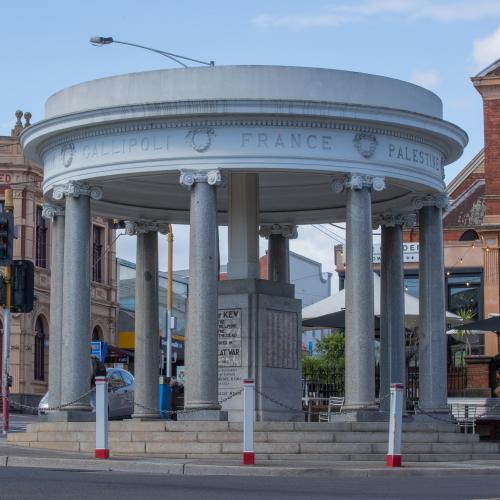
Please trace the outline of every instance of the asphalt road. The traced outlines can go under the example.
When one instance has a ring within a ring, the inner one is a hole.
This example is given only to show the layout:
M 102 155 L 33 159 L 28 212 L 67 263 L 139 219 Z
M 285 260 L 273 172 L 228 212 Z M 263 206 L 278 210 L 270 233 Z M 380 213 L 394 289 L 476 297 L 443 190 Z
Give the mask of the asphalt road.
M 72 471 L 64 471 L 9 467 L 0 469 L 0 500 L 56 500 L 84 498 L 88 500 L 98 499 L 143 500 L 169 499 L 180 500 L 217 500 L 276 499 L 280 500 L 307 499 L 429 499 L 498 499 L 500 495 L 500 478 L 494 475 L 474 476 L 422 477 L 400 478 L 296 478 L 208 476 L 170 476 Z

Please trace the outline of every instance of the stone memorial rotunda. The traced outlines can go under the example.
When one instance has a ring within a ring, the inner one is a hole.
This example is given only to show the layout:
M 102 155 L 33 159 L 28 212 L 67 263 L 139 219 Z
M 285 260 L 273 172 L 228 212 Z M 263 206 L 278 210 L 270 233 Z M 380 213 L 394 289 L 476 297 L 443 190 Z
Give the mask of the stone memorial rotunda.
M 185 408 L 191 410 L 178 418 L 197 420 L 241 420 L 242 394 L 222 401 L 241 389 L 243 378 L 256 379 L 256 420 L 302 420 L 300 375 L 301 357 L 301 305 L 288 281 L 288 240 L 295 237 L 300 224 L 346 222 L 346 370 L 345 405 L 339 419 L 376 421 L 381 415 L 375 402 L 372 225 L 382 226 L 381 395 L 384 410 L 390 382 L 403 382 L 405 365 L 402 228 L 418 217 L 420 229 L 420 408 L 428 412 L 447 412 L 445 311 L 442 230 L 442 212 L 447 206 L 443 167 L 459 158 L 468 139 L 464 131 L 442 118 L 442 103 L 436 95 L 413 84 L 374 75 L 327 69 L 269 66 L 226 66 L 163 70 L 121 75 L 79 84 L 60 91 L 47 100 L 45 118 L 24 131 L 20 139 L 26 156 L 43 166 L 46 214 L 53 218 L 52 281 L 64 293 L 51 295 L 55 329 L 51 331 L 49 392 L 52 406 L 73 401 L 89 390 L 90 292 L 90 214 L 126 221 L 127 233 L 137 235 L 137 292 L 135 342 L 136 418 L 157 416 L 159 347 L 157 238 L 169 223 L 190 224 L 190 276 L 186 339 Z M 229 239 L 228 281 L 218 282 L 218 225 L 228 225 Z M 270 281 L 259 279 L 259 233 L 269 241 Z M 53 417 L 62 420 L 83 420 L 90 407 L 78 401 Z

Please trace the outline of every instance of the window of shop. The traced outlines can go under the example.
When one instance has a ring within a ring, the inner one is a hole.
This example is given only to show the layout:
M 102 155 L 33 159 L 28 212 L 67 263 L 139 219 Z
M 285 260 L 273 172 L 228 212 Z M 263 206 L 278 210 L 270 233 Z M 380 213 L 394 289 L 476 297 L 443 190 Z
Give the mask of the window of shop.
M 45 381 L 45 334 L 43 322 L 40 316 L 36 321 L 35 328 L 35 338 L 34 361 L 34 379 L 40 381 Z
M 93 225 L 93 258 L 92 277 L 93 281 L 102 283 L 103 279 L 103 272 L 102 274 L 103 266 L 103 249 L 104 231 L 102 227 L 97 226 Z
M 447 310 L 462 317 L 465 320 L 475 320 L 482 319 L 483 315 L 482 293 L 482 277 L 480 273 L 458 273 L 454 272 L 452 275 L 447 277 Z M 472 354 L 482 354 L 484 350 L 484 335 L 470 335 L 468 340 L 470 341 Z
M 405 274 L 404 279 L 405 293 L 407 293 L 413 296 L 418 298 L 419 296 L 419 278 L 417 274 Z
M 35 266 L 43 268 L 47 268 L 47 229 L 46 219 L 42 215 L 42 207 L 37 207 L 36 230 L 36 245 Z

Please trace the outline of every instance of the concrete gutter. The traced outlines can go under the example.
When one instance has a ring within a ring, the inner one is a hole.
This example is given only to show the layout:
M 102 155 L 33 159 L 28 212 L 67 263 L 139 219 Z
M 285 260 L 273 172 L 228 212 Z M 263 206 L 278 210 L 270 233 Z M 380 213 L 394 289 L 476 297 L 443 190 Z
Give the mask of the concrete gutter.
M 252 466 L 245 466 L 235 463 L 208 463 L 200 461 L 183 461 L 172 459 L 119 459 L 99 460 L 87 458 L 41 457 L 8 455 L 0 455 L 0 467 L 26 467 L 65 470 L 136 473 L 184 475 L 210 475 L 298 477 L 361 477 L 416 476 L 435 477 L 445 475 L 481 475 L 500 474 L 500 463 L 489 463 L 484 461 L 426 463 L 413 464 L 399 468 L 387 468 L 383 463 L 363 462 L 342 462 L 321 464 L 317 463 L 312 464 L 276 463 L 269 462 Z

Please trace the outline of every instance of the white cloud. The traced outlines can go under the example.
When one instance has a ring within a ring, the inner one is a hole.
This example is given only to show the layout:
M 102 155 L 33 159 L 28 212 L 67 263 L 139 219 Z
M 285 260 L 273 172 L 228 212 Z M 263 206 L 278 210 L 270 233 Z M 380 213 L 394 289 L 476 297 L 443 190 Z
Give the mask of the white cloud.
M 276 16 L 268 14 L 262 14 L 253 19 L 252 22 L 257 25 L 264 28 L 271 27 L 284 27 L 297 30 L 315 27 L 328 27 L 337 26 L 347 21 L 347 17 L 336 15 L 324 15 L 308 14 L 298 15 Z
M 483 69 L 500 58 L 500 26 L 495 32 L 483 38 L 477 39 L 473 42 L 473 56 L 478 69 Z
M 293 13 L 282 15 L 274 15 L 267 13 L 258 16 L 252 19 L 253 23 L 260 27 L 266 28 L 271 27 L 283 27 L 298 30 L 319 27 L 333 27 L 343 24 L 355 22 L 376 16 L 386 15 L 403 17 L 413 19 L 427 19 L 437 22 L 467 22 L 500 17 L 500 2 L 496 0 L 457 0 L 437 2 L 433 0 L 366 0 L 356 3 L 325 4 L 322 12 L 312 12 Z
M 439 86 L 441 82 L 441 78 L 439 74 L 436 70 L 426 70 L 422 71 L 417 71 L 412 74 L 410 81 L 415 84 L 429 89 L 433 89 Z

